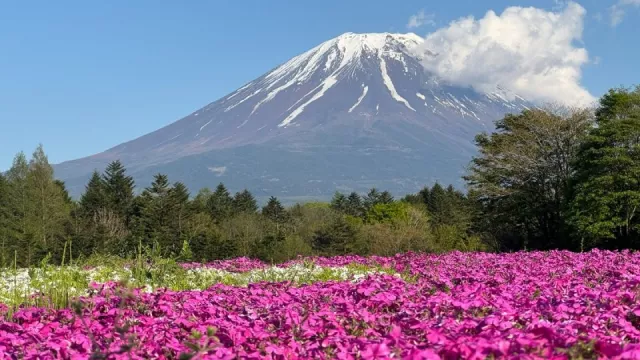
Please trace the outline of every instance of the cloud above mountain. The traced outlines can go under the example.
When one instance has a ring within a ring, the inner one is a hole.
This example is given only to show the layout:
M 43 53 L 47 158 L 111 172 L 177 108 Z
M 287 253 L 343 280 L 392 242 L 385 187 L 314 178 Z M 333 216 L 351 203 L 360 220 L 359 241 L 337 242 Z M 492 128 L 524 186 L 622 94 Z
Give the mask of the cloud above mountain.
M 435 14 L 426 13 L 424 9 L 422 9 L 416 14 L 410 17 L 406 26 L 409 29 L 413 29 L 421 27 L 425 25 L 436 26 L 435 18 Z
M 422 63 L 424 67 L 446 81 L 458 86 L 469 86 L 481 92 L 489 92 L 500 86 L 510 89 L 530 100 L 540 102 L 562 102 L 572 105 L 590 105 L 595 99 L 581 84 L 582 66 L 589 63 L 588 51 L 579 45 L 581 41 L 586 10 L 577 3 L 569 2 L 561 9 L 551 11 L 530 7 L 509 7 L 499 15 L 489 10 L 483 18 L 466 17 L 452 22 L 447 26 L 427 35 L 423 44 L 418 50 L 423 58 Z
M 640 0 L 618 0 L 618 2 L 609 8 L 611 26 L 615 27 L 621 23 L 625 15 L 626 9 L 630 7 L 640 8 Z

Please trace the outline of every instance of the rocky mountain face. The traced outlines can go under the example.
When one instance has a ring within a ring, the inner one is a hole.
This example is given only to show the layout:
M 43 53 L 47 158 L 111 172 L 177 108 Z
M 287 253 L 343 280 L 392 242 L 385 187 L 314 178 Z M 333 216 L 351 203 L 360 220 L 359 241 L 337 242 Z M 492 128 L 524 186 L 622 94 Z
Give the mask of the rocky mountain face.
M 473 139 L 478 132 L 491 130 L 495 120 L 510 112 L 518 112 L 533 105 L 504 89 L 496 88 L 495 92 L 480 94 L 471 89 L 449 86 L 424 70 L 416 49 L 423 39 L 414 34 L 362 34 L 346 33 L 297 56 L 222 98 L 163 128 L 95 155 L 55 165 L 56 176 L 66 181 L 71 193 L 79 196 L 93 169 L 101 170 L 112 160 L 121 159 L 140 187 L 147 186 L 156 172 L 166 173 L 172 181 L 182 181 L 193 191 L 223 182 L 233 191 L 248 187 L 257 197 L 274 195 L 289 201 L 329 197 L 336 191 L 364 191 L 374 186 L 392 191 L 396 195 L 413 192 L 425 185 L 435 182 L 461 184 L 460 177 L 475 151 Z

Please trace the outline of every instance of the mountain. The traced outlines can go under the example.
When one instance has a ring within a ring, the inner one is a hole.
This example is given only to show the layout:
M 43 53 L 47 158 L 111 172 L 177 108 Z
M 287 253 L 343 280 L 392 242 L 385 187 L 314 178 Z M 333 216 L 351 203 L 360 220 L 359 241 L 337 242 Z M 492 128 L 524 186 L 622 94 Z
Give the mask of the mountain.
M 56 176 L 66 182 L 72 194 L 79 195 L 93 169 L 101 170 L 112 160 L 121 159 L 140 187 L 147 186 L 155 173 L 163 172 L 173 181 L 182 181 L 193 191 L 223 182 L 232 190 L 248 188 L 258 196 L 274 195 L 285 199 L 326 198 L 336 191 L 365 191 L 373 186 L 389 190 L 398 195 L 416 191 L 424 185 L 436 182 L 461 184 L 460 177 L 475 151 L 473 139 L 478 132 L 491 130 L 495 120 L 510 112 L 519 112 L 531 104 L 505 89 L 498 88 L 492 93 L 479 93 L 471 89 L 448 85 L 423 69 L 418 49 L 424 39 L 414 34 L 373 33 L 369 34 L 347 33 L 323 43 L 277 67 L 226 96 L 163 128 L 95 155 L 55 165 Z

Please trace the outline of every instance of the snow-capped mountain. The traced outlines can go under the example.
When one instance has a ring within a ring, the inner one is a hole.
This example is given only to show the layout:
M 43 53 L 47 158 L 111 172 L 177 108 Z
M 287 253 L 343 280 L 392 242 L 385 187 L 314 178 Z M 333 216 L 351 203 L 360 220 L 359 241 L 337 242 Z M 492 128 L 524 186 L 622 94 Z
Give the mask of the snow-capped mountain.
M 65 180 L 74 194 L 81 192 L 86 179 L 95 168 L 101 170 L 110 160 L 121 159 L 136 178 L 139 186 L 146 186 L 155 172 L 167 173 L 172 180 L 185 182 L 193 191 L 205 186 L 213 187 L 222 180 L 233 190 L 247 187 L 258 194 L 286 197 L 327 197 L 335 191 L 362 191 L 373 186 L 391 190 L 398 194 L 409 192 L 434 181 L 457 183 L 474 151 L 473 138 L 478 132 L 492 129 L 492 122 L 509 112 L 519 112 L 531 104 L 503 88 L 483 95 L 471 89 L 449 86 L 423 70 L 418 49 L 424 39 L 414 34 L 361 34 L 347 33 L 323 43 L 277 67 L 226 96 L 161 129 L 93 156 L 64 163 L 55 167 L 57 176 Z

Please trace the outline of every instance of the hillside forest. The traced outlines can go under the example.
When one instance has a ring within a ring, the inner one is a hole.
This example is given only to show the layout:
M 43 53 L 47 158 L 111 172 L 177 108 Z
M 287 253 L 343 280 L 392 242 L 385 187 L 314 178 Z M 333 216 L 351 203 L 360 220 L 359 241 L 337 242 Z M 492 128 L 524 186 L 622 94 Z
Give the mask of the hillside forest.
M 465 180 L 467 187 L 464 192 L 444 183 L 427 186 L 417 193 L 398 198 L 386 191 L 372 189 L 367 193 L 335 194 L 330 202 L 312 202 L 285 207 L 273 196 L 262 208 L 248 189 L 232 193 L 223 183 L 193 193 L 181 183 L 158 173 L 151 184 L 135 184 L 122 163 L 115 161 L 101 172 L 95 171 L 78 201 L 69 197 L 64 183 L 56 179 L 42 146 L 38 147 L 29 159 L 24 153 L 17 154 L 10 169 L 0 175 L 0 265 L 23 267 L 46 261 L 58 262 L 95 256 L 133 257 L 142 254 L 173 258 L 183 261 L 201 261 L 248 256 L 272 262 L 280 262 L 302 255 L 392 255 L 400 252 L 487 251 L 506 251 L 564 249 L 582 251 L 594 248 L 613 249 L 640 249 L 640 87 L 612 89 L 600 99 L 597 108 L 587 109 L 548 106 L 507 115 L 495 122 L 495 131 L 478 135 L 475 140 L 478 152 L 469 165 Z

